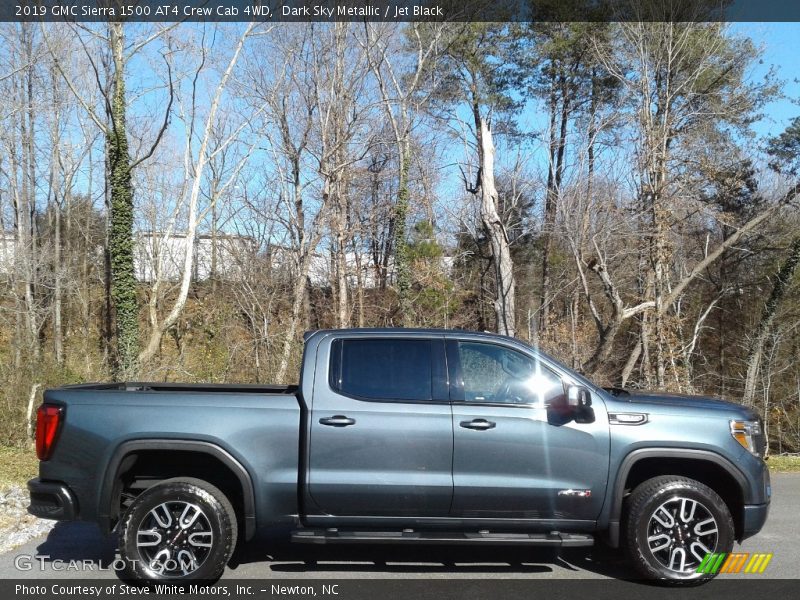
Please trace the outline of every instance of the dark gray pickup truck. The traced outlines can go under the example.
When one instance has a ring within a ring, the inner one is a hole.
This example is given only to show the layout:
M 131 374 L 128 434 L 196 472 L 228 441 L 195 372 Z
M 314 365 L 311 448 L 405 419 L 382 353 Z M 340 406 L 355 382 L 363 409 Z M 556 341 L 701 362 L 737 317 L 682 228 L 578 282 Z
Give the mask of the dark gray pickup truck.
M 96 521 L 105 531 L 119 531 L 119 551 L 128 566 L 123 576 L 141 580 L 213 580 L 221 575 L 239 539 L 250 539 L 258 529 L 290 527 L 292 540 L 299 543 L 511 544 L 519 546 L 590 546 L 597 536 L 613 547 L 623 545 L 641 576 L 671 583 L 696 583 L 712 576 L 697 569 L 708 553 L 729 552 L 735 542 L 758 533 L 767 518 L 771 489 L 763 457 L 764 438 L 758 416 L 740 405 L 707 398 L 606 391 L 519 340 L 489 334 L 445 330 L 363 329 L 318 331 L 307 335 L 299 386 L 198 385 L 134 383 L 80 385 L 48 390 L 38 411 L 37 450 L 41 461 L 39 477 L 29 482 L 31 514 L 51 519 Z

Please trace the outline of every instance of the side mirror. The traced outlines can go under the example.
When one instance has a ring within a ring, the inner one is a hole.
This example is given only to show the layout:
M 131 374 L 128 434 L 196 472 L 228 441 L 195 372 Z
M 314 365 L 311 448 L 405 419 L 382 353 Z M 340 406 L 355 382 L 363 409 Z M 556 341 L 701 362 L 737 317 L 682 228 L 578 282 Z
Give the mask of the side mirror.
M 567 390 L 567 402 L 570 407 L 577 409 L 585 409 L 592 406 L 591 394 L 587 388 L 579 385 L 568 385 Z
M 586 387 L 577 385 L 567 385 L 566 395 L 561 395 L 558 400 L 548 407 L 548 422 L 552 425 L 560 426 L 574 420 L 577 423 L 592 423 L 595 419 L 594 411 L 591 407 L 592 403 L 590 391 Z

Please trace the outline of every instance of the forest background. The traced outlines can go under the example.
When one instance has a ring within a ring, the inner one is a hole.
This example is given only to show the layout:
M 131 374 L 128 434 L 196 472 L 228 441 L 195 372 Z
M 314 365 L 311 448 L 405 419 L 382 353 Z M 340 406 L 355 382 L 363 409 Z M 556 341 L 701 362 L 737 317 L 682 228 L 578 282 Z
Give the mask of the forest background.
M 555 23 L 392 23 L 232 24 L 192 23 L 0 24 L 0 446 L 25 446 L 33 433 L 32 412 L 46 387 L 87 381 L 134 380 L 259 383 L 296 381 L 305 330 L 333 327 L 440 327 L 495 331 L 523 339 L 604 385 L 712 395 L 754 406 L 763 418 L 772 453 L 800 452 L 800 208 L 798 24 L 677 22 Z

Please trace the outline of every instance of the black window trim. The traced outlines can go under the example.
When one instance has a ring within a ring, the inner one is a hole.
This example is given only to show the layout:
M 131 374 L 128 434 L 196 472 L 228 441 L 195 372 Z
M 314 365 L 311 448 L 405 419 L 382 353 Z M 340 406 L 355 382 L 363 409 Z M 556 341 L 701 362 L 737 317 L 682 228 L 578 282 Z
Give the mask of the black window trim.
M 329 363 L 328 384 L 329 390 L 335 394 L 355 400 L 363 402 L 397 404 L 421 404 L 445 406 L 451 403 L 448 392 L 449 380 L 449 372 L 445 350 L 445 341 L 443 336 L 392 336 L 357 335 L 337 337 L 331 341 Z M 334 384 L 334 359 L 339 371 L 339 381 L 341 381 L 342 357 L 342 344 L 344 340 L 417 341 L 427 341 L 431 343 L 431 392 L 432 398 L 428 400 L 391 399 L 366 397 L 349 393 L 337 388 Z M 439 395 L 440 399 L 435 398 Z

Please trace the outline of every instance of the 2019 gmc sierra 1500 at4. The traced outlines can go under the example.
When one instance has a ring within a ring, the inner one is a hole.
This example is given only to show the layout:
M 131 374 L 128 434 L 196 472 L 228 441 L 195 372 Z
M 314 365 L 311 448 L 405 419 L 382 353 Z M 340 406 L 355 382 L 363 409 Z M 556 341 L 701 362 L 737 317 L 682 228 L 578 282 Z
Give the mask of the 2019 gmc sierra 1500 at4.
M 696 572 L 706 553 L 730 551 L 734 543 L 757 533 L 766 521 L 771 493 L 768 471 L 763 461 L 764 439 L 758 416 L 742 405 L 706 398 L 605 390 L 519 340 L 483 333 L 443 330 L 359 329 L 318 331 L 306 336 L 299 386 L 197 385 L 145 383 L 89 384 L 48 390 L 38 412 L 37 435 L 40 475 L 29 483 L 32 514 L 45 518 L 96 521 L 105 531 L 119 531 L 119 552 L 128 565 L 126 576 L 142 580 L 213 580 L 221 575 L 239 539 L 250 539 L 259 528 L 291 526 L 293 541 L 309 543 L 382 542 L 589 546 L 600 536 L 613 547 L 623 545 L 641 576 L 671 583 L 699 582 L 712 575 Z

